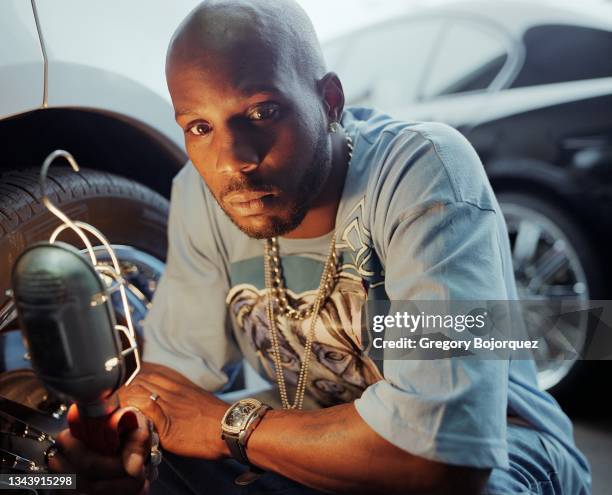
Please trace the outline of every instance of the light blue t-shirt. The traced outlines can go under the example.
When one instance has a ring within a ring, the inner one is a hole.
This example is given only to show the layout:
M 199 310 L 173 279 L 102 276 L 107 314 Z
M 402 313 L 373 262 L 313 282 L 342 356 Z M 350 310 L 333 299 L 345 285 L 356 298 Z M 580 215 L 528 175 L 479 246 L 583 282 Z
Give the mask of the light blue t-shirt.
M 415 455 L 455 465 L 508 468 L 507 414 L 516 415 L 558 439 L 587 471 L 587 462 L 574 445 L 571 422 L 548 393 L 537 390 L 535 364 L 530 360 L 497 361 L 450 359 L 373 361 L 362 352 L 361 311 L 366 298 L 398 300 L 517 300 L 508 238 L 504 219 L 478 156 L 460 132 L 440 123 L 400 122 L 368 109 L 348 108 L 341 123 L 355 144 L 336 218 L 337 247 L 342 266 L 336 287 L 321 311 L 316 327 L 306 393 L 322 407 L 351 401 L 367 424 L 389 442 Z M 218 206 L 192 164 L 188 163 L 174 179 L 169 224 L 169 250 L 166 268 L 145 323 L 145 360 L 169 365 L 209 391 L 219 390 L 228 382 L 228 366 L 245 357 L 265 379 L 275 381 L 266 310 L 267 293 L 264 282 L 263 241 L 248 238 L 226 216 Z M 283 272 L 291 303 L 295 308 L 310 304 L 315 297 L 332 233 L 313 239 L 279 239 Z M 309 323 L 277 318 L 285 378 L 291 384 L 297 380 Z

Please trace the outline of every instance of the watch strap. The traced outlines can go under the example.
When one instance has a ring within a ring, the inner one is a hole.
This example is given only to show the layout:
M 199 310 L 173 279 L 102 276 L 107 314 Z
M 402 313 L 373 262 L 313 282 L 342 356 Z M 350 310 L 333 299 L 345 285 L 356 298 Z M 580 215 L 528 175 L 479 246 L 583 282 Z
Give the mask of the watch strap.
M 260 422 L 266 413 L 272 407 L 262 403 L 251 415 L 247 423 L 239 433 L 233 433 L 223 432 L 222 437 L 225 441 L 233 458 L 237 460 L 241 463 L 251 467 L 251 470 L 263 472 L 249 461 L 246 451 L 246 446 L 249 439 L 255 428 Z
M 241 463 L 246 465 L 250 465 L 250 463 L 243 448 L 240 444 L 239 438 L 235 436 L 231 435 L 224 435 L 224 439 L 228 447 L 233 458 L 237 460 Z

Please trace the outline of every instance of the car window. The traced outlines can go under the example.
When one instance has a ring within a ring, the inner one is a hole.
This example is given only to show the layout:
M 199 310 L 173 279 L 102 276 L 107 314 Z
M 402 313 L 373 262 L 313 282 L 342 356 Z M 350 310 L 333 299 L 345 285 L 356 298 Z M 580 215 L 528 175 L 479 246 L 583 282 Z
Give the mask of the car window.
M 342 81 L 348 103 L 375 106 L 384 110 L 390 111 L 397 106 L 412 102 L 415 98 L 422 76 L 442 23 L 436 20 L 417 20 L 382 25 L 353 37 L 351 44 L 345 52 L 346 56 L 337 67 L 337 71 Z
M 606 77 L 612 77 L 612 32 L 586 27 L 566 25 L 543 25 L 528 29 L 523 38 L 526 52 L 524 64 L 511 87 L 521 87 Z
M 504 65 L 508 57 L 506 45 L 503 38 L 483 29 L 478 24 L 459 21 L 451 21 L 445 28 L 440 43 L 437 48 L 422 90 L 422 96 L 427 99 L 440 96 L 487 89 Z

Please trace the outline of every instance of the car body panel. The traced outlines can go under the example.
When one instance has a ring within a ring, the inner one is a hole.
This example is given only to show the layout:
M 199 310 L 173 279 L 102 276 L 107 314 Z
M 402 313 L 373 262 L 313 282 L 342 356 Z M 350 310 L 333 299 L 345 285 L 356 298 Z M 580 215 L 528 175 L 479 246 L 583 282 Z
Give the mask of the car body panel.
M 612 95 L 609 90 L 607 94 L 577 100 L 569 99 L 563 103 L 535 108 L 525 112 L 509 113 L 501 118 L 484 122 L 471 128 L 466 135 L 478 152 L 492 181 L 513 181 L 526 189 L 529 183 L 538 184 L 559 195 L 558 199 L 568 211 L 580 219 L 580 223 L 588 229 L 599 243 L 610 238 L 612 230 Z
M 440 121 L 456 127 L 473 126 L 540 109 L 565 103 L 609 95 L 612 91 L 612 77 L 537 86 L 507 89 L 494 92 L 484 91 L 445 96 L 433 100 L 390 109 L 395 117 L 408 120 Z M 601 107 L 601 111 L 609 111 L 612 116 L 612 108 Z
M 495 105 L 488 106 L 480 116 L 480 121 L 493 121 L 514 114 L 531 111 L 551 106 L 603 96 L 612 93 L 612 77 L 585 80 L 510 89 L 501 91 L 495 95 Z
M 124 115 L 146 123 L 170 138 L 179 146 L 183 147 L 183 134 L 174 121 L 174 115 L 166 85 L 164 67 L 166 49 L 175 28 L 196 4 L 198 0 L 179 0 L 171 2 L 159 0 L 132 0 L 128 2 L 113 0 L 93 3 L 76 0 L 35 0 L 48 59 L 48 106 L 92 108 Z
M 0 118 L 9 117 L 13 115 L 38 108 L 42 105 L 44 89 L 44 61 L 32 6 L 29 1 L 19 0 L 3 0 L 0 4 L 0 85 L 1 89 L 0 102 Z

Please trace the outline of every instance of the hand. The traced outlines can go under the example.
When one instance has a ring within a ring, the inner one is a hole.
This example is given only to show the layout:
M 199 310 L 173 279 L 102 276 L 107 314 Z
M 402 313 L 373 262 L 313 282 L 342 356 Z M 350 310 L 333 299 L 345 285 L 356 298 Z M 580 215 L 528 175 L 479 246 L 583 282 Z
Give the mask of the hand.
M 150 483 L 145 478 L 144 464 L 151 447 L 151 439 L 149 421 L 140 413 L 135 411 L 138 421 L 138 428 L 126 434 L 121 452 L 116 456 L 104 456 L 93 451 L 72 435 L 68 429 L 61 432 L 56 438 L 57 454 L 49 457 L 48 466 L 52 472 L 77 473 L 77 488 L 79 493 L 98 494 L 118 493 L 123 494 L 146 494 Z M 119 410 L 114 414 L 121 414 L 126 410 Z
M 153 421 L 159 435 L 161 447 L 177 455 L 215 460 L 230 456 L 228 449 L 221 437 L 221 420 L 229 405 L 202 389 L 179 373 L 165 366 L 144 362 L 140 372 L 130 385 L 121 389 L 119 393 L 121 404 L 133 406 L 137 408 Z M 158 396 L 157 400 L 150 399 L 153 394 Z

